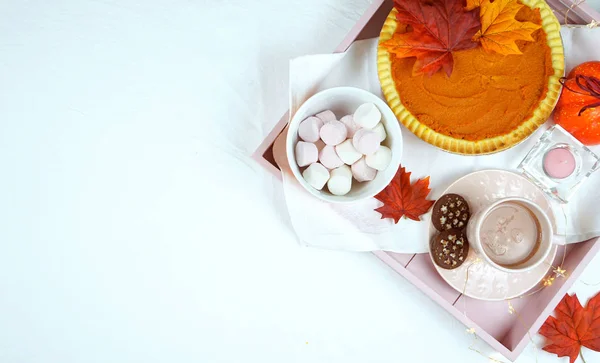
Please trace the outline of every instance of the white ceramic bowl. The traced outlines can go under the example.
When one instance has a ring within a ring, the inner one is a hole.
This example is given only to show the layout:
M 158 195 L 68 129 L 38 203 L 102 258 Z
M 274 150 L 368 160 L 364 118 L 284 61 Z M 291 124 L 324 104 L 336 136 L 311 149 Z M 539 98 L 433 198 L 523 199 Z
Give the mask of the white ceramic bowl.
M 338 87 L 322 91 L 309 98 L 297 111 L 290 122 L 286 142 L 286 153 L 291 170 L 298 181 L 306 190 L 318 198 L 328 202 L 339 203 L 352 202 L 372 197 L 385 188 L 391 181 L 399 168 L 403 144 L 400 126 L 393 112 L 383 100 L 371 93 L 361 89 L 352 87 Z M 388 137 L 381 143 L 392 150 L 392 161 L 386 170 L 378 172 L 374 180 L 360 183 L 353 179 L 351 191 L 347 195 L 337 196 L 329 193 L 326 186 L 320 191 L 313 188 L 305 181 L 295 159 L 295 146 L 299 139 L 297 132 L 300 122 L 309 117 L 325 110 L 332 110 L 338 119 L 349 114 L 353 114 L 360 105 L 369 102 L 375 104 L 382 114 L 382 121 Z

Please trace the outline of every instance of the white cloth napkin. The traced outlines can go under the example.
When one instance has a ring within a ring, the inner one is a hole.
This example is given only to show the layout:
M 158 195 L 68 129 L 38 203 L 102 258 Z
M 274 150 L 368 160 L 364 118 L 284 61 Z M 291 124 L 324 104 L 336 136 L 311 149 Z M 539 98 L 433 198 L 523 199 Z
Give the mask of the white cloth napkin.
M 285 157 L 285 132 L 277 140 L 274 149 L 275 157 L 282 170 L 285 197 L 291 222 L 301 242 L 307 245 L 324 248 L 357 251 L 383 250 L 402 253 L 419 253 L 427 251 L 429 213 L 421 217 L 421 223 L 402 218 L 397 225 L 389 219 L 381 219 L 381 215 L 373 210 L 382 204 L 374 198 L 347 205 L 329 204 L 316 199 L 302 188 L 291 173 Z M 303 102 L 319 91 L 338 86 L 352 86 L 362 88 L 382 97 L 377 74 L 376 56 L 377 38 L 355 42 L 345 53 L 304 56 L 292 60 L 290 64 L 290 118 Z M 412 172 L 412 181 L 431 175 L 431 188 L 430 199 L 437 199 L 446 187 L 457 179 L 471 172 L 484 169 L 498 169 L 515 170 L 522 159 L 552 122 L 548 121 L 528 140 L 509 150 L 492 155 L 472 157 L 445 153 L 426 143 L 402 126 L 404 143 L 402 165 Z M 559 235 L 567 234 L 567 243 L 578 242 L 600 235 L 600 214 L 597 206 L 600 201 L 600 172 L 595 172 L 568 205 L 569 224 L 566 228 L 560 207 L 557 203 L 554 208 Z M 600 60 L 600 29 L 562 27 L 562 32 L 567 58 L 567 72 L 575 65 L 588 60 Z M 593 152 L 600 153 L 600 147 L 594 147 Z

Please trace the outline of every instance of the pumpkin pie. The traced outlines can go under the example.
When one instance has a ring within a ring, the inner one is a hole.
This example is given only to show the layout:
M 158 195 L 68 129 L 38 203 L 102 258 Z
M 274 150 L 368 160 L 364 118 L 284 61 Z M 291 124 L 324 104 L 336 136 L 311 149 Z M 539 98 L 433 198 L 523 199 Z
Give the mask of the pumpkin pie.
M 444 150 L 461 154 L 487 154 L 507 149 L 523 141 L 548 119 L 559 97 L 561 86 L 558 79 L 564 75 L 564 59 L 559 23 L 544 0 L 522 0 L 518 2 L 524 5 L 514 18 L 519 21 L 531 22 L 542 26 L 531 34 L 533 41 L 516 41 L 522 54 L 505 55 L 487 51 L 481 46 L 452 52 L 454 63 L 450 77 L 444 71 L 431 74 L 414 74 L 415 58 L 398 58 L 380 44 L 391 39 L 395 32 L 407 32 L 407 26 L 396 19 L 397 11 L 394 7 L 388 16 L 381 31 L 378 52 L 378 72 L 383 92 L 388 103 L 400 122 L 421 139 Z

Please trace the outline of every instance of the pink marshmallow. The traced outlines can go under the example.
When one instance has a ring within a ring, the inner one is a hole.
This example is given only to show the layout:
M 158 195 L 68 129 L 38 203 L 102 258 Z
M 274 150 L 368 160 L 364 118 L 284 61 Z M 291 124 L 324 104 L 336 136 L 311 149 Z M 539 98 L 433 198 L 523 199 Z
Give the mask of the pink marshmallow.
M 339 144 L 346 140 L 347 134 L 347 130 L 345 125 L 337 120 L 333 120 L 323 125 L 320 130 L 320 135 L 321 139 L 325 142 L 325 144 L 334 146 Z
M 375 153 L 379 149 L 380 145 L 380 136 L 375 132 L 371 130 L 365 129 L 359 129 L 353 137 L 352 142 L 356 150 L 364 155 L 369 155 Z
M 295 145 L 295 153 L 296 161 L 299 167 L 303 167 L 311 164 L 317 162 L 318 158 L 318 150 L 316 144 L 300 141 Z
M 353 115 L 346 115 L 340 119 L 340 122 L 344 123 L 348 131 L 347 138 L 352 138 L 356 132 L 357 131 L 362 127 L 355 122 L 354 123 L 354 119 Z
M 298 134 L 301 139 L 307 142 L 316 142 L 319 138 L 319 132 L 322 126 L 323 126 L 323 122 L 319 118 L 315 117 L 308 117 L 307 119 L 303 120 L 300 124 L 298 128 Z
M 365 157 L 363 157 L 357 161 L 351 167 L 352 174 L 355 179 L 360 182 L 369 181 L 373 180 L 377 174 L 377 170 L 368 166 L 366 163 Z
M 326 145 L 319 153 L 319 160 L 322 165 L 329 169 L 334 169 L 339 167 L 344 164 L 344 163 L 337 154 L 335 147 L 330 145 Z
M 315 117 L 319 118 L 323 123 L 325 123 L 337 120 L 335 114 L 330 110 L 325 110 L 315 115 Z

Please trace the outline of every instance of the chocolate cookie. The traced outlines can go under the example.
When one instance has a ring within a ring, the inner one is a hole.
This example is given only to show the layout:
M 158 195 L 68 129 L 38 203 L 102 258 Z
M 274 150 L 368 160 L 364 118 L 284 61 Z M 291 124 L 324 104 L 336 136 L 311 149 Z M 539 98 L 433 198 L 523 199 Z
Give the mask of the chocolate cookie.
M 462 265 L 467 258 L 469 250 L 469 244 L 465 233 L 459 229 L 450 229 L 440 233 L 433 238 L 431 242 L 431 252 L 434 260 L 437 265 L 445 269 L 454 269 Z
M 446 194 L 439 198 L 433 207 L 432 214 L 432 222 L 435 228 L 440 231 L 444 231 L 453 228 L 461 229 L 465 228 L 470 217 L 469 205 L 463 197 L 457 194 Z

